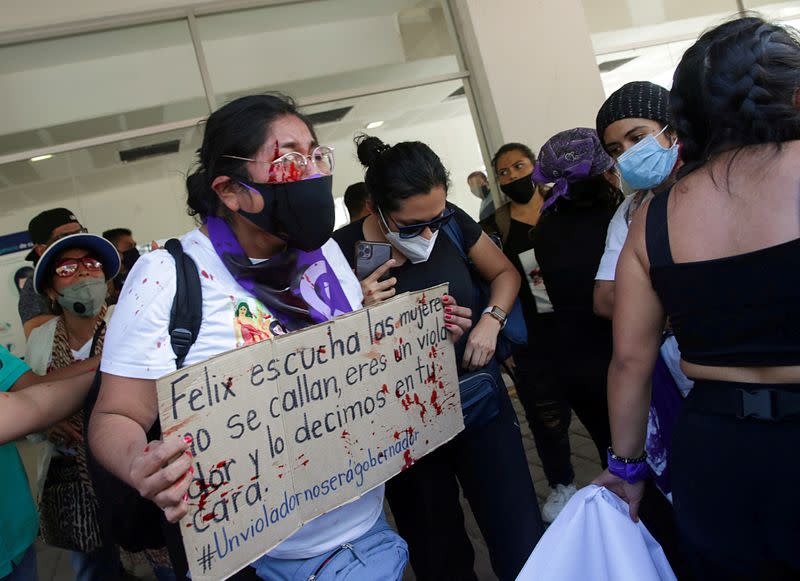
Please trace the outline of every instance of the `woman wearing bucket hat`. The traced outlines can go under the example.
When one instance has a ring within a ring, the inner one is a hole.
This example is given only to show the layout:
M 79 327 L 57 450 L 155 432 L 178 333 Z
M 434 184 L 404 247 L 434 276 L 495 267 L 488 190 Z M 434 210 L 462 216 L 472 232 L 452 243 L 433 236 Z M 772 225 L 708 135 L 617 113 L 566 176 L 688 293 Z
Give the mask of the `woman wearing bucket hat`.
M 34 290 L 48 299 L 56 318 L 33 330 L 29 338 L 26 359 L 34 372 L 42 374 L 64 368 L 76 362 L 99 355 L 102 349 L 106 326 L 108 282 L 119 272 L 120 257 L 113 245 L 102 237 L 86 233 L 77 233 L 63 238 L 50 245 L 39 258 L 33 276 Z M 84 412 L 79 412 L 49 432 L 49 439 L 56 445 L 45 476 L 40 502 L 41 526 L 40 535 L 46 543 L 72 551 L 72 563 L 77 579 L 114 579 L 120 575 L 121 565 L 113 547 L 104 546 L 98 516 L 98 505 L 88 472 L 86 449 L 83 440 Z
M 604 151 L 594 129 L 576 128 L 555 134 L 542 147 L 531 179 L 539 185 L 553 184 L 542 208 L 542 215 L 537 226 L 531 233 L 532 242 L 554 310 L 553 350 L 555 375 L 571 406 L 587 429 L 597 448 L 600 459 L 604 462 L 610 438 L 606 400 L 606 374 L 611 357 L 612 341 L 610 322 L 595 315 L 592 310 L 593 279 L 603 251 L 607 225 L 621 198 L 621 191 L 606 179 L 614 165 L 613 159 Z

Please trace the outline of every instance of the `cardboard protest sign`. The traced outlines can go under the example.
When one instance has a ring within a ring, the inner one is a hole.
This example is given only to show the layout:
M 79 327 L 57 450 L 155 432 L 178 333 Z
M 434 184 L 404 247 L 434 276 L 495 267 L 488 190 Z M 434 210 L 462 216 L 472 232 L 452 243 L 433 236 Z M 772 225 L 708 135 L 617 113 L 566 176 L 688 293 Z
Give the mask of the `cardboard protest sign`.
M 316 326 L 223 354 L 165 376 L 157 382 L 160 419 L 164 434 L 191 435 L 195 477 L 189 489 L 190 512 L 180 523 L 193 581 L 224 579 L 258 558 L 309 521 L 368 492 L 463 430 L 455 355 L 443 322 L 446 284 L 421 292 L 404 294 L 380 304 Z

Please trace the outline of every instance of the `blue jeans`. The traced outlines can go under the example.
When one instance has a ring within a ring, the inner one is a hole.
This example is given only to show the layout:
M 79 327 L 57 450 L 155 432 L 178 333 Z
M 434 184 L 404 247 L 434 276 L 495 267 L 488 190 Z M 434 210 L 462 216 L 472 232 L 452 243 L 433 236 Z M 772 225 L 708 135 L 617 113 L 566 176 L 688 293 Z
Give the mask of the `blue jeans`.
M 493 570 L 501 581 L 514 581 L 544 530 L 516 416 L 505 388 L 500 392 L 500 414 L 484 426 L 463 432 L 387 482 L 386 495 L 400 534 L 408 542 L 411 564 L 418 581 L 477 580 L 474 570 L 474 551 L 464 525 L 464 517 L 459 500 L 459 483 L 471 508 L 489 550 Z
M 268 581 L 304 581 L 315 575 L 315 579 L 319 581 L 400 581 L 409 558 L 406 542 L 390 527 L 382 512 L 374 526 L 360 537 L 332 551 L 307 559 L 277 559 L 266 556 L 258 559 L 256 569 L 259 577 Z
M 70 552 L 70 558 L 76 581 L 104 581 L 118 578 L 122 572 L 122 567 L 117 550 L 113 547 L 104 547 L 90 553 L 83 553 L 74 551 Z
M 0 579 L 0 581 L 38 581 L 37 561 L 35 545 L 31 545 L 24 555 L 21 561 L 15 566 L 10 574 Z

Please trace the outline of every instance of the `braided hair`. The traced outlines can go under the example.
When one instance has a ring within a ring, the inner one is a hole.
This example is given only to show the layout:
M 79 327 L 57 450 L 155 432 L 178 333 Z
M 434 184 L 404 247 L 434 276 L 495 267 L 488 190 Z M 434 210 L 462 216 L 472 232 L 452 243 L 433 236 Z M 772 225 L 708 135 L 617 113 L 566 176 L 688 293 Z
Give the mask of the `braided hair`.
M 670 110 L 672 122 L 681 143 L 681 158 L 686 163 L 680 174 L 685 175 L 701 166 L 712 156 L 725 150 L 758 144 L 775 144 L 779 149 L 782 142 L 800 138 L 800 111 L 796 104 L 796 95 L 800 85 L 800 43 L 796 31 L 769 23 L 758 17 L 748 16 L 730 21 L 704 33 L 694 45 L 687 50 L 676 70 L 670 95 Z

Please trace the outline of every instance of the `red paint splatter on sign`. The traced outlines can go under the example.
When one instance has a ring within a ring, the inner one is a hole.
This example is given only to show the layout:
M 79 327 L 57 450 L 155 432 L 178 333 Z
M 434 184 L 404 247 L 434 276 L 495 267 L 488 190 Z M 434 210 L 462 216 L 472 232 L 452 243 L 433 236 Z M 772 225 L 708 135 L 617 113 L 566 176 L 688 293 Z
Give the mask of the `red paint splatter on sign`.
M 408 469 L 409 468 L 414 464 L 415 460 L 412 458 L 410 450 L 406 450 L 403 455 L 404 463 L 403 467 L 400 469 L 404 471 Z

